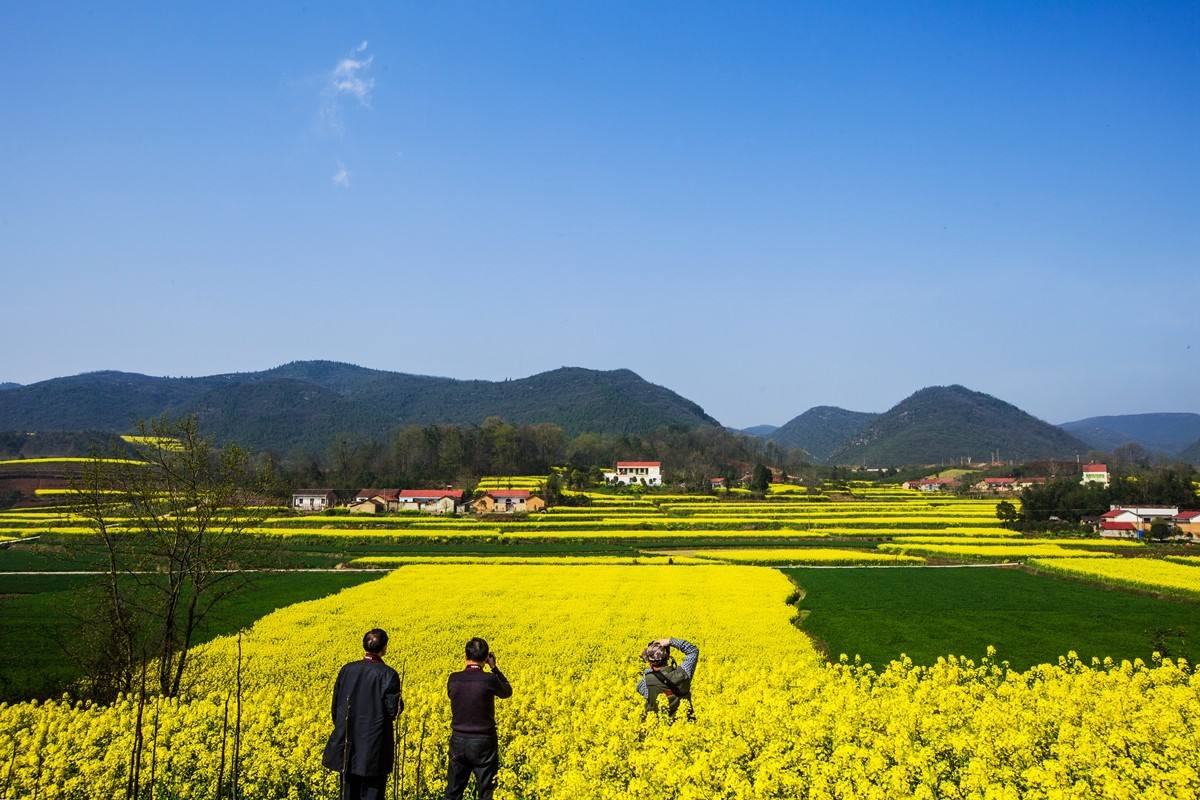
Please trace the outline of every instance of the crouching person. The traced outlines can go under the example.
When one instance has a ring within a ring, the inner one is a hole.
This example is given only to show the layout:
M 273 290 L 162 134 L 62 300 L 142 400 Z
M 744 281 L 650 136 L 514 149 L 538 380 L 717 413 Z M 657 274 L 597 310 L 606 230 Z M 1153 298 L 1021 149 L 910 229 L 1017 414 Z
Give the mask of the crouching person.
M 683 700 L 687 701 L 687 721 L 696 721 L 691 696 L 691 685 L 699 657 L 699 647 L 685 640 L 674 638 L 663 638 L 649 643 L 643 651 L 642 658 L 647 665 L 636 688 L 646 701 L 643 715 L 658 711 L 658 700 L 661 695 L 666 697 L 669 718 L 673 721 Z M 672 647 L 684 655 L 682 664 L 677 664 L 671 654 Z

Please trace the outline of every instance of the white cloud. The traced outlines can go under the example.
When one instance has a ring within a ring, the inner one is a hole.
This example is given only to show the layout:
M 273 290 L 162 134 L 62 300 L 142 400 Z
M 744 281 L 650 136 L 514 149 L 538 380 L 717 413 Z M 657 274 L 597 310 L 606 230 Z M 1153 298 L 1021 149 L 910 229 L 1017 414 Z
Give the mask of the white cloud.
M 350 185 L 350 175 L 345 165 L 339 161 L 337 170 L 332 177 L 332 182 L 337 186 L 343 188 L 348 188 Z
M 370 73 L 374 56 L 367 53 L 369 42 L 363 39 L 346 57 L 341 58 L 330 72 L 326 73 L 322 78 L 321 101 L 317 130 L 324 135 L 331 135 L 339 138 L 346 134 L 341 112 L 344 102 L 356 103 L 363 108 L 370 108 L 371 95 L 376 83 Z M 331 179 L 335 186 L 345 189 L 351 187 L 350 172 L 338 159 L 337 168 Z
M 374 87 L 374 79 L 367 74 L 373 61 L 373 55 L 362 56 L 369 44 L 364 40 L 354 51 L 355 55 L 341 59 L 330 76 L 329 86 L 335 96 L 351 96 L 364 106 L 369 106 L 371 92 Z
M 369 43 L 365 40 L 351 50 L 350 54 L 337 62 L 333 69 L 322 76 L 321 101 L 318 117 L 318 130 L 327 135 L 342 136 L 345 132 L 345 126 L 342 120 L 341 107 L 344 102 L 353 102 L 364 108 L 369 108 L 375 81 L 370 72 L 374 57 L 365 53 Z

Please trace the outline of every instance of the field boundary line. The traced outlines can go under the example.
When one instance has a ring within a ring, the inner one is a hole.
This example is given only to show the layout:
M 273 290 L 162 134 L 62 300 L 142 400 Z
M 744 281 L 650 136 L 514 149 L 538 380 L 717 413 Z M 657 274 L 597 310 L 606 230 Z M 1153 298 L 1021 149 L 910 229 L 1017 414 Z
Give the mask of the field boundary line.
M 1022 562 L 998 562 L 994 563 L 931 564 L 920 565 L 914 564 L 848 565 L 823 565 L 803 564 L 781 565 L 772 567 L 779 569 L 901 569 L 980 568 L 1013 567 L 1022 566 Z

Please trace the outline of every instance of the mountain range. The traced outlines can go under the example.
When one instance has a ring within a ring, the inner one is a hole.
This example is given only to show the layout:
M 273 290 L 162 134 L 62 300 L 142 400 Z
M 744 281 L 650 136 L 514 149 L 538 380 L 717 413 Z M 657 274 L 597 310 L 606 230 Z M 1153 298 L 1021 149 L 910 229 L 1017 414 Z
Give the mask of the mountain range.
M 557 423 L 568 433 L 636 434 L 671 425 L 693 426 L 718 424 L 700 406 L 625 369 L 605 371 L 566 367 L 520 379 L 501 381 L 459 380 L 369 369 L 349 364 L 324 361 L 298 361 L 264 371 L 183 378 L 157 377 L 125 372 L 96 372 L 54 379 L 0 391 L 0 430 L 33 431 L 89 430 L 130 431 L 137 420 L 165 414 L 196 413 L 203 429 L 222 441 L 236 441 L 251 448 L 280 450 L 299 445 L 322 448 L 338 432 L 383 437 L 405 424 L 478 424 L 491 415 L 516 423 Z
M 1200 413 L 1146 413 L 1138 414 L 1094 417 L 1060 424 L 1060 426 L 1097 450 L 1110 451 L 1124 444 L 1135 443 L 1154 453 L 1172 456 L 1180 454 L 1191 445 L 1200 443 Z
M 1124 444 L 1135 443 L 1154 453 L 1200 464 L 1200 413 L 1158 413 L 1095 417 L 1054 426 L 1037 419 L 1001 400 L 957 386 L 925 388 L 883 414 L 856 412 L 829 406 L 814 407 L 772 431 L 767 425 L 759 436 L 788 449 L 802 449 L 820 463 L 853 464 L 932 463 L 954 459 L 954 453 L 982 458 L 997 450 L 1002 458 L 1075 457 L 1093 450 L 1108 452 Z
M 461 380 L 385 371 L 328 361 L 297 361 L 264 371 L 193 377 L 160 377 L 113 371 L 87 373 L 26 385 L 0 384 L 0 431 L 85 432 L 130 432 L 137 421 L 165 414 L 197 414 L 204 430 L 222 441 L 236 441 L 252 449 L 324 448 L 336 435 L 344 432 L 382 440 L 404 425 L 477 424 L 493 415 L 515 423 L 554 423 L 571 435 L 587 432 L 616 435 L 645 434 L 665 426 L 719 426 L 699 405 L 626 369 L 604 371 L 567 367 L 506 381 Z M 827 406 L 813 407 L 781 426 L 759 425 L 736 433 L 764 438 L 787 450 L 802 451 L 817 463 L 884 466 L 951 462 L 965 456 L 981 459 L 997 452 L 1004 459 L 1072 458 L 1134 441 L 1151 450 L 1200 461 L 1200 414 L 1153 414 L 1088 418 L 1057 427 L 995 397 L 955 385 L 923 388 L 881 414 Z

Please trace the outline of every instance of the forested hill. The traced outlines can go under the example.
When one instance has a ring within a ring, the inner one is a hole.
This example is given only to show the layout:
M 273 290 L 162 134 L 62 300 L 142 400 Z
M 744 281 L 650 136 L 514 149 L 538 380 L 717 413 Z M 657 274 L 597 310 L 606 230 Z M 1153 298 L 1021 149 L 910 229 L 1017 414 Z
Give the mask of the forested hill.
M 1151 451 L 1171 455 L 1179 453 L 1200 438 L 1200 413 L 1146 413 L 1095 417 L 1060 424 L 1062 428 L 1098 450 L 1111 451 L 1122 444 L 1135 443 Z
M 1177 457 L 1184 462 L 1193 464 L 1200 465 L 1200 440 L 1198 440 L 1191 445 L 1178 453 Z
M 641 434 L 669 425 L 717 425 L 700 406 L 625 369 L 603 371 L 566 367 L 520 379 L 501 381 L 469 381 L 374 370 L 336 362 L 308 361 L 290 363 L 267 371 L 186 378 L 156 377 L 124 372 L 98 372 L 54 379 L 0 391 L 0 430 L 44 431 L 85 430 L 128 432 L 136 421 L 164 414 L 197 413 L 205 430 L 222 440 L 236 441 L 252 448 L 281 450 L 294 446 L 323 447 L 335 433 L 352 433 L 379 438 L 407 424 L 476 424 L 493 415 L 515 423 L 551 422 L 569 433 Z
M 852 411 L 832 406 L 817 406 L 802 413 L 765 437 L 786 449 L 803 449 L 819 462 L 824 462 L 837 450 L 848 442 L 876 418 L 879 414 Z
M 965 456 L 982 459 L 997 451 L 1004 460 L 1061 457 L 1066 458 L 1085 454 L 1091 448 L 1062 429 L 1038 419 L 1010 404 L 989 395 L 954 385 L 925 388 L 915 393 L 875 419 L 828 458 L 831 463 L 877 466 L 951 462 Z

